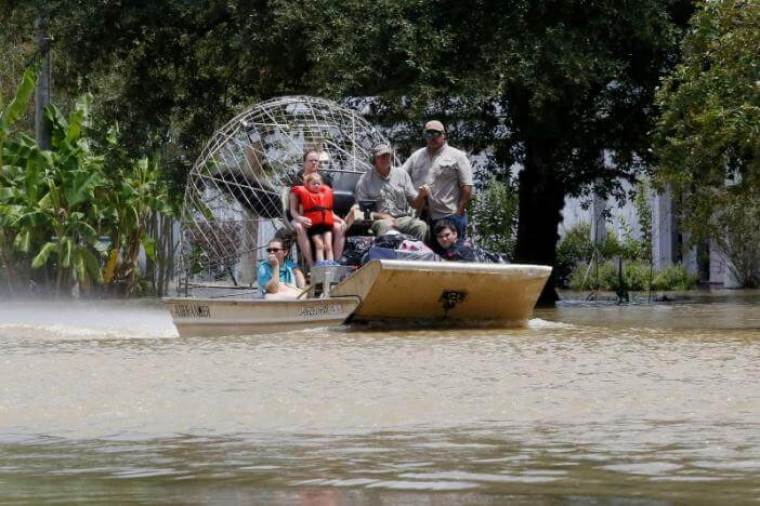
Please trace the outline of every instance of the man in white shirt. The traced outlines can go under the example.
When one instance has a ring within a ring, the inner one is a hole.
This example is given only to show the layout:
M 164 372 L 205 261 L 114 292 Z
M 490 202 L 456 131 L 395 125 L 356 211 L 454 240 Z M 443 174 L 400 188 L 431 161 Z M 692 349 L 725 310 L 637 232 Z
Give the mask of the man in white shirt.
M 472 197 L 473 187 L 472 167 L 465 153 L 448 145 L 445 128 L 440 121 L 434 120 L 425 123 L 424 132 L 427 146 L 412 153 L 401 168 L 409 174 L 414 185 L 425 198 L 427 209 L 427 217 L 431 227 L 436 222 L 444 218 L 453 222 L 457 227 L 459 237 L 464 238 L 467 224 L 466 208 Z

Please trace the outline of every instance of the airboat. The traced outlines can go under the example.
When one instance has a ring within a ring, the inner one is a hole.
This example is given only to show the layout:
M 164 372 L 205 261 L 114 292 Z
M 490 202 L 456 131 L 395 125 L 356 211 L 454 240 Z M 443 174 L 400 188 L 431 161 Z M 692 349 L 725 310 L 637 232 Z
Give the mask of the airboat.
M 182 214 L 180 296 L 163 299 L 181 336 L 251 335 L 263 332 L 342 325 L 473 326 L 524 326 L 552 269 L 548 266 L 391 260 L 372 260 L 356 270 L 345 267 L 315 267 L 311 274 L 311 284 L 303 297 L 295 300 L 262 299 L 256 285 L 256 267 L 269 240 L 290 226 L 287 216 L 287 198 L 289 187 L 299 180 L 303 153 L 309 148 L 320 152 L 321 172 L 331 177 L 337 214 L 346 214 L 354 204 L 353 190 L 360 176 L 370 168 L 369 157 L 373 145 L 389 141 L 357 112 L 325 99 L 303 96 L 289 96 L 265 101 L 236 116 L 213 136 L 189 173 Z

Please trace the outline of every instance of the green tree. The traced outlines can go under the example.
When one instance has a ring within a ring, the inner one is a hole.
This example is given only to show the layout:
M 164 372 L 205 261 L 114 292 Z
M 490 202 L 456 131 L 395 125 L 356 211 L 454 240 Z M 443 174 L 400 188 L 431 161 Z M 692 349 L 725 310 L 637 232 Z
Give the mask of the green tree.
M 106 185 L 102 172 L 102 157 L 94 154 L 84 131 L 87 127 L 89 102 L 86 98 L 78 102 L 76 109 L 66 118 L 55 106 L 46 109 L 46 118 L 51 125 L 52 135 L 50 151 L 40 149 L 35 140 L 21 133 L 7 146 L 9 174 L 9 188 L 14 199 L 17 217 L 11 225 L 16 232 L 15 246 L 23 252 L 32 254 L 31 268 L 38 269 L 52 262 L 55 267 L 55 292 L 60 295 L 66 292 L 76 280 L 85 290 L 101 278 L 97 247 L 98 238 L 97 225 L 101 219 L 100 210 L 95 201 L 95 193 Z
M 677 189 L 688 189 L 692 186 L 720 188 L 726 186 L 726 179 L 733 180 L 745 185 L 757 187 L 760 180 L 760 70 L 757 51 L 760 46 L 760 3 L 732 0 L 702 2 L 699 9 L 690 23 L 690 29 L 683 42 L 684 60 L 663 83 L 657 97 L 662 113 L 657 125 L 655 144 L 659 160 L 658 173 L 660 180 L 673 184 Z
M 155 261 L 157 256 L 155 239 L 148 235 L 148 228 L 155 214 L 172 215 L 173 211 L 169 202 L 167 188 L 161 176 L 161 166 L 157 157 L 144 157 L 136 161 L 127 158 L 122 160 L 123 165 L 112 172 L 113 176 L 109 178 L 110 184 L 109 191 L 104 197 L 103 201 L 105 209 L 104 229 L 110 231 L 110 248 L 106 265 L 104 269 L 104 283 L 119 287 L 120 291 L 126 295 L 132 295 L 137 291 L 139 278 L 138 273 L 139 255 L 143 250 L 148 258 Z M 111 141 L 114 146 L 118 146 L 115 135 Z
M 656 173 L 656 182 L 661 186 L 670 185 L 681 204 L 681 223 L 694 242 L 714 238 L 722 250 L 728 254 L 740 280 L 747 285 L 758 284 L 757 264 L 752 259 L 760 254 L 755 235 L 760 207 L 757 195 L 760 190 L 760 67 L 757 56 L 760 45 L 760 3 L 750 1 L 720 0 L 700 3 L 683 43 L 683 61 L 664 82 L 656 97 L 662 112 L 657 124 L 654 146 L 659 162 Z
M 652 233 L 653 221 L 652 207 L 650 202 L 651 192 L 651 186 L 647 178 L 643 178 L 637 184 L 635 190 L 635 195 L 633 201 L 636 211 L 639 228 L 641 232 L 641 240 L 639 257 L 644 261 L 651 264 L 652 260 Z
M 90 110 L 91 97 L 86 95 L 78 101 L 73 112 L 65 117 L 55 105 L 46 109 L 46 118 L 52 128 L 51 150 L 42 150 L 34 139 L 21 132 L 3 135 L 3 169 L 0 175 L 0 221 L 3 225 L 3 268 L 9 272 L 22 271 L 32 280 L 33 272 L 43 272 L 37 279 L 37 284 L 44 284 L 51 274 L 53 281 L 53 289 L 57 295 L 65 295 L 76 281 L 85 292 L 102 282 L 121 285 L 125 294 L 133 294 L 139 279 L 137 269 L 140 250 L 145 251 L 149 258 L 155 258 L 155 243 L 147 232 L 148 226 L 157 214 L 170 214 L 166 188 L 157 159 L 144 158 L 136 161 L 126 156 L 112 128 L 106 146 L 98 144 L 91 135 L 93 128 Z M 101 271 L 103 257 L 110 242 L 104 277 Z M 9 238 L 21 257 L 11 255 Z
M 4 163 L 5 145 L 10 136 L 14 133 L 16 125 L 22 117 L 27 108 L 36 84 L 37 72 L 35 68 L 31 67 L 26 69 L 16 90 L 7 105 L 3 105 L 3 97 L 0 93 L 0 260 L 10 292 L 13 292 L 19 280 L 16 270 L 16 261 L 14 257 L 12 244 L 13 224 L 18 217 L 19 210 L 10 181 L 14 178 L 13 170 Z M 36 176 L 37 170 L 26 174 L 26 178 L 32 178 Z

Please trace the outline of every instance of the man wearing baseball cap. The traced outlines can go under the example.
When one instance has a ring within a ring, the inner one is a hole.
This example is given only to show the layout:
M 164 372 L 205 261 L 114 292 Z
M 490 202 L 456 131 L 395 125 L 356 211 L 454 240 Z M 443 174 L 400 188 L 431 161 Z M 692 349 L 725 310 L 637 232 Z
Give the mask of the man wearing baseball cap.
M 466 208 L 472 196 L 473 186 L 472 167 L 465 153 L 448 145 L 445 127 L 439 120 L 431 120 L 425 124 L 423 132 L 427 145 L 413 153 L 406 161 L 401 168 L 409 174 L 415 187 L 426 200 L 427 215 L 430 225 L 442 219 L 448 219 L 456 225 L 459 237 L 464 238 L 467 224 Z
M 379 144 L 372 150 L 372 159 L 373 169 L 364 173 L 358 181 L 355 191 L 355 198 L 356 202 L 369 201 L 374 201 L 374 212 L 371 213 L 372 221 L 371 228 L 376 237 L 382 236 L 390 230 L 395 229 L 423 241 L 427 240 L 428 226 L 425 222 L 414 217 L 414 210 L 422 206 L 424 199 L 414 187 L 408 174 L 399 168 L 392 166 L 392 160 L 393 150 L 386 144 Z

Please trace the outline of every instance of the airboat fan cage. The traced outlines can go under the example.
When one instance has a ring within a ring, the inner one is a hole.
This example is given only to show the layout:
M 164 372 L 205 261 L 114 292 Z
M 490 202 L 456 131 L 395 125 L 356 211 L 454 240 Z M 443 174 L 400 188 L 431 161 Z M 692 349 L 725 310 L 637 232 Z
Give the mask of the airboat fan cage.
M 338 211 L 342 211 L 353 203 L 353 190 L 360 175 L 369 168 L 369 157 L 372 146 L 388 140 L 355 111 L 328 100 L 305 96 L 287 96 L 273 99 L 257 104 L 234 118 L 214 134 L 189 174 L 182 213 L 181 266 L 185 282 L 217 282 L 242 286 L 249 285 L 254 281 L 256 260 L 261 257 L 260 251 L 277 231 L 290 227 L 286 210 L 289 187 L 300 183 L 304 152 L 314 150 L 320 153 L 320 172 L 331 180 Z

